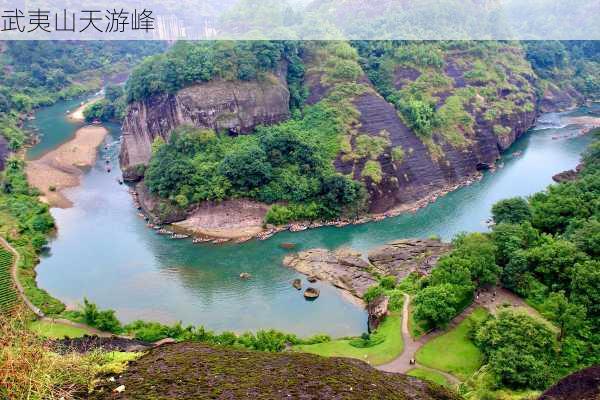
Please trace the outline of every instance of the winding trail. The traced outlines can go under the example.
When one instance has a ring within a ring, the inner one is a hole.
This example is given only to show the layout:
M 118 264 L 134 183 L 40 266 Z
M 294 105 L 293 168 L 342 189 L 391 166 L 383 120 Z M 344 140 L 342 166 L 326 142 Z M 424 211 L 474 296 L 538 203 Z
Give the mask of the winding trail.
M 401 373 L 405 374 L 409 371 L 415 368 L 419 368 L 435 372 L 441 374 L 452 384 L 459 384 L 461 381 L 453 375 L 446 372 L 416 363 L 410 364 L 411 359 L 416 359 L 416 352 L 425 344 L 436 337 L 447 332 L 447 330 L 435 330 L 414 340 L 411 335 L 408 328 L 410 296 L 404 293 L 404 298 L 402 314 L 401 334 L 404 344 L 403 352 L 397 358 L 390 362 L 376 367 L 377 369 L 388 372 Z M 472 304 L 452 320 L 449 326 L 450 329 L 456 326 L 470 314 L 476 307 Z
M 83 329 L 92 335 L 96 335 L 100 337 L 110 337 L 114 336 L 113 334 L 96 329 L 85 324 L 79 323 L 65 319 L 48 317 L 37 307 L 32 303 L 26 295 L 23 287 L 18 278 L 18 267 L 20 260 L 20 253 L 10 245 L 4 238 L 0 236 L 0 245 L 1 245 L 14 255 L 14 258 L 11 270 L 12 279 L 23 302 L 38 318 L 39 320 L 50 323 Z
M 401 334 L 404 344 L 403 352 L 397 358 L 390 362 L 376 367 L 377 369 L 388 372 L 399 373 L 405 374 L 414 368 L 418 368 L 435 372 L 442 375 L 452 384 L 458 384 L 462 381 L 450 373 L 441 370 L 419 364 L 419 363 L 410 364 L 410 360 L 416 360 L 416 353 L 420 348 L 433 339 L 448 332 L 459 324 L 465 319 L 478 307 L 485 307 L 490 313 L 495 314 L 506 305 L 523 310 L 532 317 L 545 321 L 550 325 L 539 313 L 539 312 L 526 303 L 523 299 L 506 289 L 499 287 L 495 287 L 485 291 L 478 292 L 474 301 L 450 322 L 447 328 L 443 330 L 437 329 L 415 339 L 413 339 L 408 328 L 410 296 L 404 293 L 404 300 L 402 314 Z

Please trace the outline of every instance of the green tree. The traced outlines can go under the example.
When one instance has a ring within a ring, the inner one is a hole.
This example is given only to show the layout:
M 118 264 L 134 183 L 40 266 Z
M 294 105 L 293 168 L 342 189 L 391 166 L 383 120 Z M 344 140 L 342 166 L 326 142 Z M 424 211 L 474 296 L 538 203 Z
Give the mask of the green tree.
M 600 261 L 596 260 L 590 260 L 575 265 L 572 271 L 571 289 L 570 298 L 572 302 L 584 305 L 586 308 L 589 316 L 593 318 L 600 318 L 600 290 L 597 289 L 600 288 Z
M 271 180 L 273 172 L 271 166 L 263 149 L 255 145 L 252 145 L 242 149 L 238 152 L 232 153 L 226 156 L 219 166 L 218 172 L 228 179 L 236 189 L 243 190 L 250 190 L 266 184 Z
M 145 174 L 145 183 L 150 191 L 164 197 L 178 194 L 183 185 L 188 185 L 193 179 L 195 173 L 195 169 L 189 160 L 177 153 L 167 146 L 162 146 L 151 160 Z
M 496 224 L 505 223 L 518 224 L 522 222 L 531 220 L 531 211 L 526 200 L 520 197 L 513 197 L 515 198 L 506 199 L 499 201 L 492 206 L 492 213 L 493 219 Z
M 472 281 L 478 286 L 484 286 L 496 284 L 501 271 L 499 267 L 496 263 L 496 258 L 497 248 L 492 239 L 489 235 L 480 233 L 473 233 L 469 234 L 459 234 L 453 241 L 455 248 L 452 253 L 452 256 L 462 258 L 468 261 L 468 268 L 470 272 Z
M 575 264 L 582 262 L 587 258 L 573 243 L 562 239 L 556 239 L 548 237 L 544 243 L 530 249 L 526 253 L 528 267 L 541 282 L 555 290 L 568 290 L 572 274 L 571 270 Z
M 104 90 L 105 90 L 105 97 L 109 102 L 113 103 L 118 99 L 124 94 L 123 87 L 119 85 L 107 85 Z
M 567 232 L 567 236 L 578 248 L 586 253 L 591 257 L 600 258 L 600 221 L 595 217 L 593 217 L 588 220 L 581 222 L 572 221 Z
M 570 303 L 564 293 L 564 291 L 551 293 L 550 295 L 543 305 L 543 315 L 547 318 L 552 321 L 560 328 L 558 339 L 560 343 L 566 335 L 579 331 L 584 323 L 586 315 L 586 310 L 583 305 Z
M 472 295 L 472 288 L 446 283 L 439 285 L 429 286 L 418 292 L 413 301 L 414 309 L 414 316 L 417 320 L 424 321 L 430 326 L 435 327 L 445 327 L 460 310 L 460 306 L 465 303 L 465 299 Z
M 545 388 L 551 378 L 550 368 L 554 353 L 554 335 L 544 324 L 524 313 L 504 310 L 498 313 L 496 317 L 491 316 L 476 328 L 474 336 L 475 342 L 484 354 L 486 360 L 497 379 L 499 384 L 516 389 L 528 388 L 537 389 Z

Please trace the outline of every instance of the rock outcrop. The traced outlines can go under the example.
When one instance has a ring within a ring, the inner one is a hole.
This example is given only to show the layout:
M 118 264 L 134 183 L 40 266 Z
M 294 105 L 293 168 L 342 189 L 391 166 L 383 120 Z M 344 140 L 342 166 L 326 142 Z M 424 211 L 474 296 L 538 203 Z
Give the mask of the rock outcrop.
M 430 239 L 402 239 L 390 242 L 369 252 L 368 257 L 375 271 L 382 275 L 391 275 L 396 276 L 398 280 L 402 279 L 411 273 L 416 272 L 422 275 L 427 275 L 436 264 L 440 257 L 450 250 L 451 246 L 438 240 Z
M 569 170 L 563 171 L 554 175 L 552 178 L 555 182 L 560 183 L 565 182 L 572 181 L 577 179 L 581 170 L 583 166 L 583 164 L 578 164 L 576 168 L 573 170 Z
M 538 400 L 596 400 L 600 398 L 600 365 L 595 365 L 579 371 L 567 376 L 556 383 L 542 394 Z
M 362 400 L 367 399 L 410 400 L 457 400 L 461 397 L 452 391 L 436 384 L 400 374 L 390 373 L 377 370 L 361 360 L 337 357 L 330 358 L 296 352 L 286 352 L 276 353 L 235 349 L 220 346 L 215 348 L 199 342 L 181 342 L 152 349 L 137 360 L 130 363 L 125 371 L 109 379 L 101 379 L 94 391 L 84 397 L 92 400 L 111 399 L 240 399 L 301 399 L 305 400 L 328 399 Z M 112 392 L 119 387 L 125 387 L 119 394 Z
M 545 89 L 539 102 L 539 107 L 541 112 L 556 112 L 568 110 L 574 108 L 583 102 L 584 96 L 572 87 L 569 87 L 562 89 L 551 83 L 549 81 Z
M 386 316 L 388 312 L 389 300 L 388 296 L 381 295 L 368 303 L 367 307 L 368 317 L 368 328 L 369 332 L 375 331 Z
M 472 55 L 467 60 L 460 51 L 445 53 L 443 66 L 436 73 L 449 83 L 434 89 L 431 95 L 436 101 L 438 110 L 446 105 L 446 100 L 453 96 L 453 101 L 461 96 L 461 111 L 468 114 L 468 128 L 457 123 L 446 137 L 440 127 L 428 137 L 419 136 L 408 127 L 394 106 L 381 96 L 365 74 L 359 78 L 359 83 L 369 88 L 351 100 L 357 112 L 357 120 L 352 129 L 354 133 L 347 138 L 353 154 L 340 152 L 334 162 L 336 170 L 358 181 L 363 181 L 369 194 L 368 211 L 375 214 L 410 209 L 471 181 L 480 176 L 481 170 L 492 167 L 502 152 L 533 125 L 537 114 L 535 106 L 538 102 L 534 88 L 535 76 L 519 50 L 508 46 L 497 51 L 507 54 L 519 65 L 514 67 L 507 61 L 500 68 L 506 79 L 500 84 L 494 81 L 477 81 L 472 77 L 474 65 L 482 59 Z M 152 140 L 158 136 L 167 139 L 172 129 L 182 124 L 227 131 L 233 134 L 250 132 L 257 124 L 266 124 L 278 122 L 288 117 L 289 94 L 283 68 L 272 79 L 259 82 L 231 82 L 215 81 L 189 86 L 172 95 L 155 96 L 143 102 L 130 105 L 123 127 L 123 142 L 121 161 L 126 179 L 140 178 L 140 170 L 135 166 L 147 163 L 150 157 Z M 306 56 L 306 74 L 304 84 L 308 89 L 307 104 L 314 104 L 326 97 L 333 87 L 324 76 L 324 71 L 314 67 L 310 56 Z M 405 65 L 398 65 L 393 74 L 393 86 L 398 90 L 419 81 L 423 72 Z M 386 142 L 379 154 L 366 156 L 356 151 L 358 135 Z M 377 177 L 365 173 L 367 162 L 381 170 Z M 463 93 L 467 90 L 478 90 L 484 86 L 486 97 Z
M 377 157 L 349 157 L 345 154 L 340 154 L 335 161 L 337 171 L 364 182 L 369 193 L 369 212 L 382 213 L 394 208 L 416 203 L 436 193 L 446 192 L 479 175 L 484 166 L 491 167 L 505 150 L 534 124 L 537 114 L 535 106 L 537 98 L 533 87 L 534 72 L 520 73 L 507 69 L 507 74 L 511 89 L 497 88 L 496 98 L 515 106 L 505 111 L 498 111 L 495 103 L 487 103 L 483 97 L 471 99 L 466 108 L 473 119 L 473 132 L 459 132 L 465 137 L 462 144 L 452 144 L 439 132 L 433 132 L 429 145 L 405 124 L 395 107 L 378 94 L 373 84 L 364 75 L 359 82 L 372 88 L 354 99 L 353 103 L 360 116 L 356 131 L 349 143 L 355 149 L 357 136 L 365 134 L 372 138 L 386 138 L 387 146 Z M 443 72 L 445 76 L 453 81 L 452 87 L 436 92 L 439 108 L 445 104 L 446 99 L 467 86 L 467 76 L 472 66 L 457 56 L 447 55 Z M 320 74 L 316 72 L 308 75 L 305 82 L 310 92 L 307 102 L 312 105 L 328 95 L 329 88 L 324 86 Z M 399 90 L 420 78 L 421 73 L 413 68 L 398 65 L 394 74 L 394 87 Z M 381 178 L 377 181 L 362 173 L 368 161 L 377 163 L 381 169 Z M 401 160 L 394 159 L 394 149 L 402 149 Z M 473 87 L 480 84 L 471 82 Z M 523 54 L 514 54 L 519 58 Z
M 356 297 L 362 299 L 365 291 L 371 286 L 378 283 L 368 270 L 369 266 L 368 262 L 361 258 L 361 254 L 348 249 L 342 249 L 335 251 L 331 251 L 324 249 L 313 249 L 310 250 L 286 256 L 283 261 L 284 265 L 290 267 L 307 276 L 313 276 L 320 280 L 330 282 L 332 285 L 350 293 Z
M 308 276 L 313 276 L 321 280 L 326 281 L 362 300 L 366 290 L 377 283 L 374 272 L 383 275 L 393 275 L 401 279 L 413 271 L 422 274 L 428 274 L 441 256 L 450 250 L 450 245 L 433 239 L 401 239 L 387 244 L 368 253 L 368 258 L 370 262 L 366 261 L 362 254 L 351 249 L 343 248 L 333 251 L 322 249 L 313 249 L 286 256 L 283 261 L 284 265 Z
M 174 94 L 162 94 L 151 97 L 144 101 L 132 103 L 128 108 L 122 127 L 123 137 L 120 160 L 125 180 L 134 180 L 140 178 L 137 166 L 147 164 L 151 156 L 151 144 L 158 135 L 167 141 L 172 130 L 181 125 L 190 125 L 201 128 L 208 128 L 236 135 L 251 132 L 255 126 L 262 124 L 270 124 L 282 121 L 289 117 L 289 93 L 285 79 L 285 69 L 283 65 L 278 74 L 272 74 L 259 81 L 228 81 L 216 80 L 186 87 Z

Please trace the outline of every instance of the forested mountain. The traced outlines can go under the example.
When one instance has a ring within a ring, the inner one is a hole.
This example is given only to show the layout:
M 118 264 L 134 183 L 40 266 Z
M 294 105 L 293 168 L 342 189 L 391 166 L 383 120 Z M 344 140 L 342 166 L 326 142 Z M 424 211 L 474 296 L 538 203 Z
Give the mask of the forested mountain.
M 592 44 L 582 43 L 428 42 L 387 41 L 324 42 L 221 42 L 179 43 L 168 52 L 145 60 L 132 74 L 125 91 L 131 104 L 124 123 L 124 143 L 121 158 L 126 178 L 140 179 L 147 165 L 145 183 L 151 192 L 163 199 L 161 214 L 183 214 L 201 201 L 244 197 L 275 205 L 266 219 L 277 224 L 292 220 L 334 219 L 343 216 L 355 216 L 363 211 L 382 212 L 419 202 L 471 180 L 479 170 L 491 167 L 501 152 L 534 123 L 538 111 L 568 108 L 597 95 L 597 55 Z M 563 55 L 551 60 L 548 53 L 553 46 L 563 48 Z M 311 161 L 298 156 L 309 153 L 315 155 Z

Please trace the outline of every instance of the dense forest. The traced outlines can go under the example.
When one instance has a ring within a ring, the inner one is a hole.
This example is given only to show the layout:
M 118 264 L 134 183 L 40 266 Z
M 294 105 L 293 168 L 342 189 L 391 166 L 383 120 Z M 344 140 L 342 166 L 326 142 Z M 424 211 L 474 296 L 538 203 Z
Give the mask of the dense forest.
M 424 332 L 434 327 L 444 327 L 473 301 L 477 291 L 497 283 L 522 297 L 545 317 L 551 324 L 523 313 L 507 310 L 486 318 L 472 328 L 471 336 L 484 355 L 487 366 L 487 378 L 470 384 L 483 391 L 507 387 L 515 390 L 530 389 L 543 389 L 569 373 L 600 362 L 600 316 L 598 288 L 600 284 L 600 142 L 597 138 L 583 157 L 583 168 L 575 180 L 552 185 L 528 198 L 513 198 L 500 201 L 491 208 L 494 224 L 490 233 L 472 233 L 459 235 L 453 239 L 454 251 L 440 259 L 430 276 L 420 277 L 415 274 L 396 284 L 388 277 L 382 278 L 380 284 L 369 289 L 364 298 L 371 299 L 383 293 L 394 299 L 399 291 L 414 294 L 413 313 L 416 322 Z
M 295 112 L 290 120 L 271 126 L 258 127 L 253 135 L 233 137 L 210 130 L 182 126 L 172 133 L 167 144 L 158 136 L 153 145 L 154 155 L 146 171 L 145 182 L 150 191 L 172 201 L 181 208 L 205 200 L 220 200 L 233 197 L 249 197 L 269 204 L 282 201 L 288 204 L 272 207 L 267 217 L 267 222 L 279 224 L 298 219 L 333 219 L 344 213 L 357 214 L 365 197 L 360 184 L 336 172 L 332 163 L 340 150 L 339 135 L 350 128 L 355 114 L 349 102 L 350 96 L 367 89 L 357 82 L 360 70 L 356 50 L 344 43 L 332 43 L 322 48 L 323 70 L 334 88 L 324 100 Z M 298 54 L 303 51 L 302 44 L 265 44 L 260 42 L 253 45 L 264 57 L 254 57 L 255 64 L 248 66 L 241 61 L 248 53 L 246 46 L 239 44 L 239 54 L 210 74 L 218 73 L 224 79 L 241 79 L 239 71 L 253 71 L 248 75 L 255 79 L 258 72 L 275 69 L 279 61 L 285 58 L 290 65 L 287 76 L 291 90 L 291 106 L 300 105 L 305 94 L 299 87 L 305 69 Z M 207 44 L 178 46 L 165 56 L 167 60 L 180 59 L 180 54 L 187 55 L 205 51 Z M 147 67 L 144 63 L 140 70 L 135 70 L 127 86 L 127 98 L 134 99 L 141 93 L 148 93 L 148 89 L 140 89 L 138 78 Z M 191 76 L 201 73 L 202 65 L 188 62 Z M 170 76 L 166 70 L 163 76 Z M 160 79 L 151 82 L 164 82 Z
M 21 148 L 28 138 L 21 128 L 23 115 L 38 107 L 51 104 L 61 99 L 71 98 L 91 91 L 101 89 L 107 77 L 125 72 L 142 58 L 163 50 L 166 46 L 160 42 L 82 42 L 36 41 L 11 41 L 0 43 L 0 131 L 7 140 L 13 151 Z

